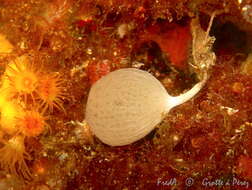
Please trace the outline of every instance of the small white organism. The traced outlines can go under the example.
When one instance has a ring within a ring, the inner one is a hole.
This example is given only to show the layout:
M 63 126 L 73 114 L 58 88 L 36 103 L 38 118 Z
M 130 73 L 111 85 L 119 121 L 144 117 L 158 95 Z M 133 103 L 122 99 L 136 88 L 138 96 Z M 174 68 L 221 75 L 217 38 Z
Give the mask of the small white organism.
M 110 73 L 99 80 L 93 85 L 90 91 L 86 107 L 86 120 L 95 136 L 99 138 L 104 143 L 113 146 L 120 146 L 130 144 L 142 138 L 154 129 L 157 124 L 161 122 L 165 115 L 174 107 L 187 101 L 196 95 L 203 87 L 208 77 L 209 69 L 215 62 L 215 54 L 210 50 L 214 41 L 214 37 L 208 37 L 209 29 L 205 32 L 200 27 L 197 19 L 192 21 L 192 34 L 193 38 L 192 47 L 192 52 L 194 63 L 190 63 L 199 71 L 201 81 L 198 83 L 191 89 L 185 93 L 176 97 L 170 96 L 160 82 L 153 76 L 149 73 L 141 70 L 132 68 L 120 69 Z M 209 27 L 210 28 L 213 20 L 214 14 L 213 14 L 210 21 Z

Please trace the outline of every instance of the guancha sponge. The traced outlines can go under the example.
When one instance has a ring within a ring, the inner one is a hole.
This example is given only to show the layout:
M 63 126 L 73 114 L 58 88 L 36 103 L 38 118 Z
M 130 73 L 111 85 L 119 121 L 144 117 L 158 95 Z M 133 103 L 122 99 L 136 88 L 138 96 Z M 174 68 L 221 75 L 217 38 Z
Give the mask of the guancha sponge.
M 174 107 L 183 103 L 191 98 L 200 91 L 206 81 L 206 78 L 199 82 L 190 90 L 184 94 L 176 97 L 171 97 L 161 83 L 149 73 L 141 70 L 130 68 L 126 69 L 120 69 L 110 73 L 99 80 L 92 86 L 89 95 L 86 108 L 86 120 L 95 136 L 96 136 L 104 143 L 113 146 L 121 146 L 130 144 L 142 138 L 154 129 L 157 124 L 161 122 L 165 115 Z

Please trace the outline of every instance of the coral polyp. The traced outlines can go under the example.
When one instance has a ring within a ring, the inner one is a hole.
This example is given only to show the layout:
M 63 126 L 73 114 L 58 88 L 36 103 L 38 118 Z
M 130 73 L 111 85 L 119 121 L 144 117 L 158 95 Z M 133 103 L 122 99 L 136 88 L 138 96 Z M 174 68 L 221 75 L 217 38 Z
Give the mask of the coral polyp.
M 44 130 L 47 125 L 45 121 L 46 119 L 42 114 L 35 110 L 30 110 L 23 112 L 20 117 L 18 117 L 16 122 L 18 127 L 20 128 L 20 130 L 25 136 L 30 137 L 35 137 L 41 134 Z
M 0 94 L 0 110 L 1 112 L 1 108 L 5 106 L 6 103 L 9 96 L 10 92 L 3 88 L 0 88 L 1 93 Z
M 34 101 L 34 93 L 37 87 L 38 83 L 39 71 L 35 69 L 33 64 L 31 62 L 27 56 L 22 56 L 20 57 L 19 57 L 15 60 L 13 62 L 9 63 L 5 72 L 6 79 L 8 80 L 9 84 L 9 88 L 16 92 L 16 93 L 21 96 L 25 96 L 24 97 L 26 101 L 28 95 L 30 95 L 33 99 Z
M 12 52 L 13 50 L 13 45 L 5 38 L 7 37 L 2 34 L 0 34 L 0 45 L 1 43 L 0 49 L 0 53 L 1 55 L 5 55 Z
M 58 110 L 62 110 L 65 111 L 63 105 L 63 100 L 68 97 L 66 97 L 66 93 L 64 91 L 64 82 L 61 77 L 58 73 L 55 73 L 51 74 L 42 76 L 38 86 L 37 92 L 41 101 L 41 106 L 43 110 L 42 112 L 46 111 L 48 108 L 51 112 L 55 106 Z
M 1 130 L 10 135 L 14 134 L 18 132 L 18 128 L 16 124 L 16 118 L 18 118 L 22 112 L 22 110 L 21 106 L 14 101 L 4 101 L 4 102 L 1 107 L 1 111 L 0 122 Z
M 30 171 L 26 164 L 25 159 L 30 159 L 30 157 L 28 153 L 26 152 L 24 142 L 24 137 L 19 135 L 13 137 L 4 143 L 4 145 L 0 150 L 1 157 L 0 158 L 0 166 L 11 174 L 17 175 L 21 175 L 25 178 L 28 179 L 32 176 L 31 175 Z

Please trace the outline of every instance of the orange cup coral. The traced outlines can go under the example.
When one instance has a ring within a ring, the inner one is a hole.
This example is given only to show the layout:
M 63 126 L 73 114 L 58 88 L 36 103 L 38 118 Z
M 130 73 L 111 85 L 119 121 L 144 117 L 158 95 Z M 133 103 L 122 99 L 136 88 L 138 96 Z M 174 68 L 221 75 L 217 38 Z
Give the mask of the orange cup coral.
M 24 55 L 15 59 L 15 61 L 9 63 L 5 72 L 3 79 L 3 84 L 2 89 L 9 92 L 9 96 L 13 97 L 14 95 L 23 96 L 24 98 L 24 102 L 27 103 L 28 96 L 30 96 L 35 104 L 35 96 L 39 96 L 41 106 L 44 113 L 48 108 L 51 112 L 54 107 L 60 110 L 65 111 L 63 105 L 63 100 L 67 98 L 67 96 L 64 90 L 64 82 L 59 73 L 42 74 L 43 71 L 36 68 L 33 63 L 29 60 L 28 56 Z
M 10 53 L 13 51 L 13 47 L 11 43 L 8 41 L 4 35 L 0 34 L 0 45 L 1 43 L 0 50 L 0 54 L 3 55 Z
M 1 158 L 0 156 L 0 166 L 4 169 L 12 174 L 17 175 L 21 175 L 26 179 L 27 179 L 31 178 L 31 174 L 29 169 L 26 164 L 25 159 L 30 159 L 30 157 L 28 153 L 26 152 L 24 144 L 24 137 L 19 135 L 13 137 L 6 142 L 4 142 L 4 146 L 0 149 Z
M 64 81 L 58 73 L 45 73 L 40 66 L 38 69 L 37 65 L 41 63 L 37 61 L 28 55 L 23 55 L 8 63 L 4 74 L 1 79 L 0 94 L 0 142 L 2 146 L 0 149 L 0 167 L 11 174 L 21 176 L 26 179 L 31 179 L 31 174 L 26 164 L 25 160 L 31 158 L 25 149 L 24 140 L 27 137 L 36 137 L 43 133 L 47 129 L 51 129 L 49 125 L 46 123 L 47 117 L 43 116 L 47 110 L 52 111 L 54 107 L 65 112 L 63 105 L 63 102 L 67 97 L 64 86 Z M 10 136 L 12 137 L 7 140 L 3 139 Z M 0 36 L 0 43 L 1 41 L 1 34 Z
M 41 101 L 41 106 L 43 109 L 42 113 L 49 108 L 50 111 L 52 111 L 54 107 L 65 112 L 65 110 L 63 106 L 63 101 L 66 97 L 66 93 L 64 91 L 64 82 L 61 77 L 58 73 L 52 73 L 54 74 L 50 74 L 42 76 L 39 82 L 37 92 Z
M 26 102 L 28 94 L 29 95 L 31 95 L 33 100 L 34 100 L 34 93 L 37 87 L 39 78 L 39 71 L 35 69 L 33 64 L 31 62 L 28 57 L 24 55 L 15 59 L 13 62 L 9 63 L 5 72 L 5 74 L 7 81 L 6 88 L 9 88 L 18 94 L 24 96 Z
M 1 130 L 8 134 L 12 135 L 18 132 L 18 128 L 16 124 L 16 118 L 19 117 L 23 110 L 22 109 L 15 101 L 5 101 L 1 107 L 1 113 L 0 120 Z
M 46 119 L 42 114 L 35 110 L 30 110 L 23 112 L 17 119 L 16 124 L 20 129 L 23 134 L 28 137 L 35 137 L 39 135 L 44 131 L 45 127 L 48 127 L 47 123 L 45 121 Z

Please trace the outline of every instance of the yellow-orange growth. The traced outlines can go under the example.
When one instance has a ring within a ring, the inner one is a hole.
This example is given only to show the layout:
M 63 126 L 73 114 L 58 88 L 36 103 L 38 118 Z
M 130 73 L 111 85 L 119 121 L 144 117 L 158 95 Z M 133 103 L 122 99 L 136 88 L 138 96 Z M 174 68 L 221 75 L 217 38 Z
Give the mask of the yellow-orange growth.
M 31 177 L 31 174 L 29 169 L 26 164 L 25 159 L 30 159 L 30 157 L 28 153 L 26 152 L 24 144 L 24 137 L 19 135 L 13 137 L 6 142 L 5 142 L 3 147 L 0 150 L 1 157 L 0 158 L 0 163 L 1 167 L 12 174 L 17 175 L 21 175 L 25 178 L 27 179 Z
M 16 123 L 20 130 L 25 136 L 30 137 L 35 137 L 41 134 L 48 125 L 46 123 L 46 119 L 42 114 L 35 110 L 26 110 L 28 111 L 24 111 L 17 119 Z
M 15 92 L 19 95 L 21 95 L 25 97 L 25 101 L 27 100 L 27 96 L 30 95 L 34 101 L 34 94 L 36 89 L 38 85 L 39 75 L 40 71 L 36 69 L 29 59 L 28 56 L 23 56 L 16 58 L 13 62 L 9 63 L 5 72 L 6 82 L 7 84 L 5 85 L 8 90 L 8 88 Z
M 66 93 L 64 91 L 64 82 L 58 73 L 52 73 L 54 74 L 50 74 L 42 76 L 40 81 L 39 82 L 37 93 L 38 93 L 39 97 L 41 100 L 41 107 L 43 108 L 43 112 L 49 108 L 50 111 L 52 111 L 54 107 L 60 110 L 61 110 L 65 111 L 63 105 L 63 101 L 66 97 Z
M 16 118 L 18 118 L 21 114 L 23 111 L 19 104 L 18 104 L 14 101 L 4 101 L 4 102 L 2 106 L 0 112 L 1 110 L 0 122 L 1 130 L 8 134 L 12 135 L 18 132 L 18 127 L 16 124 Z

